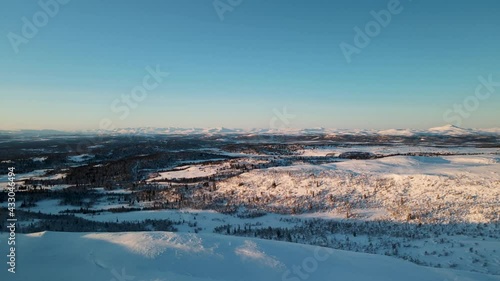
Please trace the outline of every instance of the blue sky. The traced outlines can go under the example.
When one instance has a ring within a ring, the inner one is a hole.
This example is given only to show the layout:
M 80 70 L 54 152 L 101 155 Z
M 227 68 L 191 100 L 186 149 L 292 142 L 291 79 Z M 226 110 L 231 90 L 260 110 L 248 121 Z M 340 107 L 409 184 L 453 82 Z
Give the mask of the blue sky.
M 66 4 L 59 4 L 59 11 L 25 43 L 19 44 L 17 54 L 8 34 L 22 36 L 23 16 L 33 23 L 33 16 L 43 10 L 37 1 L 4 0 L 1 5 L 0 36 L 0 95 L 2 104 L 0 129 L 98 129 L 103 119 L 109 120 L 113 127 L 207 127 L 268 128 L 277 111 L 285 111 L 296 116 L 287 124 L 291 127 L 368 128 L 426 128 L 445 124 L 459 116 L 455 111 L 444 117 L 446 112 L 473 96 L 479 84 L 478 77 L 491 75 L 493 80 L 500 82 L 500 2 L 492 0 L 476 1 L 400 1 L 401 13 L 391 15 L 391 21 L 357 54 L 352 55 L 350 64 L 339 47 L 342 41 L 354 46 L 355 27 L 363 28 L 375 18 L 369 13 L 388 9 L 388 3 L 397 0 L 351 1 L 245 0 L 219 17 L 212 0 L 174 1 L 117 1 L 73 0 Z M 462 127 L 500 127 L 500 87 L 496 87 L 492 93 L 459 118 Z M 127 114 L 126 118 L 112 108 L 113 102 L 142 84 L 149 65 L 170 74 Z M 230 0 L 219 0 L 229 6 Z

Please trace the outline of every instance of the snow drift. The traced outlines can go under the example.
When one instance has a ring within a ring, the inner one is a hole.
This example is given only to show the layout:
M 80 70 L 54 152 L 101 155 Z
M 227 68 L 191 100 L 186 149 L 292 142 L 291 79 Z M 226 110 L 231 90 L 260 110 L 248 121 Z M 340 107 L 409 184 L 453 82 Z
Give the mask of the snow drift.
M 282 280 L 286 281 L 315 280 L 347 280 L 354 281 L 375 280 L 386 281 L 395 280 L 418 281 L 423 280 L 430 281 L 434 280 L 481 281 L 500 280 L 500 276 L 494 276 L 468 272 L 424 267 L 389 257 L 349 252 L 282 242 L 206 234 L 201 235 L 182 233 L 155 232 L 115 233 L 66 233 L 45 232 L 35 234 L 19 235 L 17 242 L 17 254 L 18 262 L 15 275 L 4 270 L 0 274 L 0 280 L 25 281 L 66 280 L 79 281 L 140 281 L 145 280 L 207 281 Z M 1 247 L 3 253 L 7 251 L 5 240 L 7 236 L 3 233 Z

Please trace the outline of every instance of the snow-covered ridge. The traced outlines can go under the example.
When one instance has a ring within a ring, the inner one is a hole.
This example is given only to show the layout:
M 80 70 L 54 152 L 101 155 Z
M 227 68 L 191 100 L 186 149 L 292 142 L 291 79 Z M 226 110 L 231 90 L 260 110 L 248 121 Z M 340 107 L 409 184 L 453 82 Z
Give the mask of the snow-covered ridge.
M 273 280 L 348 280 L 357 281 L 372 280 L 377 281 L 464 280 L 492 281 L 500 280 L 498 276 L 455 270 L 424 267 L 408 262 L 385 256 L 357 253 L 275 241 L 215 235 L 161 232 L 91 233 L 69 233 L 44 232 L 25 235 L 19 234 L 17 238 L 18 243 L 16 275 L 4 270 L 0 271 L 0 279 L 13 281 L 64 280 L 83 281 L 94 280 L 98 281 L 121 280 L 153 281 L 180 280 L 186 281 Z M 0 249 L 7 254 L 6 243 L 1 243 Z M 4 242 L 7 235 L 3 233 L 0 237 Z
M 123 128 L 109 130 L 64 131 L 44 130 L 32 130 L 0 131 L 0 134 L 32 136 L 60 135 L 69 134 L 116 134 L 153 135 L 157 134 L 172 135 L 267 135 L 365 135 L 405 136 L 409 137 L 414 136 L 455 136 L 478 135 L 500 135 L 500 128 L 478 129 L 462 128 L 452 125 L 439 126 L 428 129 L 387 129 L 383 130 L 369 129 L 339 129 L 315 128 L 307 128 L 303 129 L 295 128 L 283 128 L 279 129 L 265 128 L 242 129 L 221 127 L 213 128 L 190 128 L 168 127 L 163 128 L 153 127 Z

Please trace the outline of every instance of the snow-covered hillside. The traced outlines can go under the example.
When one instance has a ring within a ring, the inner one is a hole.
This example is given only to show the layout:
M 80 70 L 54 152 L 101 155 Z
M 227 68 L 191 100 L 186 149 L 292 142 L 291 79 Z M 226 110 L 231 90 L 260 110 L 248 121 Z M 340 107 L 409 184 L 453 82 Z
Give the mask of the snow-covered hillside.
M 18 246 L 16 270 L 15 275 L 4 270 L 0 271 L 0 279 L 12 281 L 90 281 L 253 281 L 278 280 L 289 281 L 310 280 L 389 281 L 393 280 L 422 281 L 491 281 L 500 280 L 500 276 L 496 276 L 448 269 L 440 269 L 420 266 L 390 257 L 349 252 L 282 242 L 205 234 L 195 234 L 160 232 L 110 233 L 69 233 L 44 232 L 18 236 Z M 0 235 L 2 241 L 0 249 L 2 253 L 6 253 L 6 235 Z
M 340 217 L 347 215 L 365 219 L 380 219 L 429 223 L 448 223 L 452 222 L 471 223 L 485 223 L 499 220 L 500 176 L 500 159 L 497 154 L 476 156 L 452 156 L 434 157 L 404 156 L 390 157 L 373 160 L 365 160 L 347 161 L 317 165 L 307 164 L 256 170 L 231 178 L 219 183 L 216 193 L 227 200 L 232 204 L 263 208 L 273 211 L 287 212 L 307 209 L 337 212 Z M 375 208 L 378 212 L 365 212 Z

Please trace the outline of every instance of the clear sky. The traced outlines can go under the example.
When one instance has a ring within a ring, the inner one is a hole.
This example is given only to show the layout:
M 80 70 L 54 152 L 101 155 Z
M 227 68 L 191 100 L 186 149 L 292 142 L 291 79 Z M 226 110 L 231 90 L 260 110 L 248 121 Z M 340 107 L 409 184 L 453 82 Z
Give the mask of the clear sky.
M 338 1 L 326 0 L 244 0 L 234 7 L 221 5 L 237 4 L 238 0 L 219 0 L 219 9 L 230 7 L 227 11 L 215 9 L 213 0 L 104 1 L 73 0 L 59 6 L 44 25 L 43 9 L 37 1 L 3 0 L 0 5 L 0 102 L 0 129 L 98 129 L 103 118 L 114 127 L 221 127 L 244 128 L 282 126 L 275 112 L 285 111 L 295 116 L 287 121 L 289 127 L 368 128 L 427 128 L 457 121 L 464 127 L 500 127 L 500 0 L 470 1 L 401 0 L 389 22 L 363 46 L 347 60 L 339 45 L 343 42 L 355 47 L 355 27 L 365 30 L 366 25 L 375 18 L 370 11 L 388 10 L 391 0 Z M 169 73 L 157 87 L 147 91 L 147 98 L 131 105 L 121 102 L 122 95 L 130 95 L 135 86 L 141 87 L 148 74 L 147 66 Z M 474 101 L 475 90 L 480 83 L 477 77 L 490 75 L 496 83 L 488 97 Z M 468 109 L 459 114 L 452 106 L 469 102 Z M 33 36 L 23 19 L 40 26 Z

